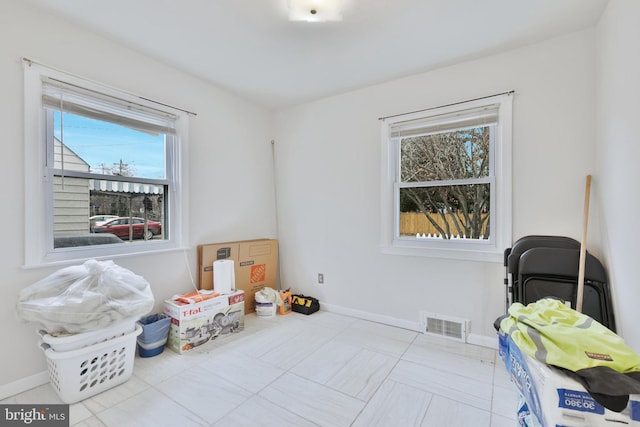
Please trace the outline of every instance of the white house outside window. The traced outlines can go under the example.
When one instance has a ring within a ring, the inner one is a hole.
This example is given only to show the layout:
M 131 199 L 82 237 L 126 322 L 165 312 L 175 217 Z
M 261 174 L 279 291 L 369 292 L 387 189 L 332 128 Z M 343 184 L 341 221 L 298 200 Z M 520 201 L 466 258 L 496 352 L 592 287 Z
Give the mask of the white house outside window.
M 183 246 L 186 227 L 182 219 L 185 205 L 184 180 L 181 173 L 187 126 L 187 116 L 185 112 L 151 102 L 130 94 L 35 64 L 27 63 L 25 67 L 26 204 L 27 214 L 25 265 L 29 265 L 85 259 L 91 257 L 114 256 L 178 248 Z
M 383 124 L 383 178 L 382 188 L 383 251 L 387 253 L 498 261 L 502 261 L 502 253 L 511 238 L 511 121 L 512 97 L 509 93 L 427 110 L 385 118 Z

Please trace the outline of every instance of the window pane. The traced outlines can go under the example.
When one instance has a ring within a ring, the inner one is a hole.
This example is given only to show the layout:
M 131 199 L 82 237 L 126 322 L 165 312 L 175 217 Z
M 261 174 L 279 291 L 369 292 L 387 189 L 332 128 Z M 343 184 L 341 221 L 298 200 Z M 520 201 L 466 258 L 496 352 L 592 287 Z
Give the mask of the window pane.
M 93 173 L 155 179 L 165 179 L 165 135 L 145 133 L 122 126 L 69 113 L 64 113 L 62 119 L 59 110 L 53 113 L 55 144 L 55 168 L 69 170 L 80 170 Z M 61 139 L 65 148 L 64 157 L 60 158 Z
M 166 185 L 136 182 L 140 179 L 166 179 L 165 144 L 166 139 L 164 134 L 153 135 L 108 122 L 72 114 L 53 111 L 53 155 L 55 174 L 53 178 L 53 232 L 54 248 L 72 247 L 166 239 Z M 76 176 L 65 176 L 72 171 L 105 175 L 103 179 L 94 179 Z M 119 176 L 119 180 L 109 179 L 110 176 Z
M 484 126 L 465 129 L 416 137 L 402 138 L 400 145 L 400 178 L 402 182 L 423 182 L 444 180 L 476 178 L 489 176 L 489 170 L 490 135 L 492 126 Z
M 400 188 L 400 236 L 423 236 L 444 239 L 460 238 L 475 239 L 488 239 L 490 235 L 489 223 L 490 211 L 490 184 L 471 184 L 464 185 L 406 188 Z
M 166 186 L 129 183 L 116 181 L 96 180 L 83 178 L 54 176 L 54 205 L 53 209 L 54 247 L 86 246 L 100 244 L 131 242 L 140 242 L 167 239 L 166 225 Z M 123 188 L 127 191 L 118 191 Z

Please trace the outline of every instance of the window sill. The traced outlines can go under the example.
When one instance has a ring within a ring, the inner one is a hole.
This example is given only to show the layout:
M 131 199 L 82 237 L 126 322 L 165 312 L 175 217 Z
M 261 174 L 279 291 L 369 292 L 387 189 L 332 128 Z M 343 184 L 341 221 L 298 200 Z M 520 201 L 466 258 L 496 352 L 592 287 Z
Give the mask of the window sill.
M 502 264 L 504 261 L 504 256 L 503 252 L 492 250 L 464 249 L 458 248 L 454 249 L 448 248 L 439 248 L 420 246 L 418 247 L 411 245 L 394 244 L 393 246 L 382 246 L 381 253 L 389 255 L 413 256 L 470 261 L 498 263 Z
M 51 267 L 62 267 L 81 264 L 89 259 L 99 259 L 97 260 L 129 258 L 154 254 L 185 250 L 185 247 L 178 247 L 174 244 L 168 242 L 148 243 L 136 243 L 144 247 L 137 247 L 137 251 L 126 247 L 130 244 L 115 244 L 108 247 L 87 249 L 87 247 L 81 247 L 61 249 L 38 260 L 23 265 L 23 269 L 33 269 Z

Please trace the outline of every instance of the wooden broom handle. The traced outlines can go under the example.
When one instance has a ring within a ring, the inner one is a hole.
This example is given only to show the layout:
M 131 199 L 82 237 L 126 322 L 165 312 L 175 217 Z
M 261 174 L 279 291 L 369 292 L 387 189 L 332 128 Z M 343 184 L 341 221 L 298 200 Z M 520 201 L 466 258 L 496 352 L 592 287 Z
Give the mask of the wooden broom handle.
M 586 258 L 587 232 L 588 224 L 589 206 L 591 179 L 591 175 L 587 175 L 586 179 L 585 198 L 584 205 L 582 238 L 581 240 L 579 264 L 578 283 L 576 301 L 576 310 L 582 313 L 584 289 L 584 282 Z

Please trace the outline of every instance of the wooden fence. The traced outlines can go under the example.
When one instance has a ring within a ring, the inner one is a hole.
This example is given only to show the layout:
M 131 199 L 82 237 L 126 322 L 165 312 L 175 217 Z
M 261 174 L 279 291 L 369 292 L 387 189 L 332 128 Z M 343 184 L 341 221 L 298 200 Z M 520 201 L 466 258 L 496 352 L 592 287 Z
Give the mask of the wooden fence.
M 415 236 L 416 234 L 433 235 L 439 235 L 439 233 L 432 223 L 427 218 L 423 213 L 415 213 L 400 213 L 400 235 L 409 236 Z M 446 230 L 445 223 L 441 215 L 437 214 L 429 214 L 432 219 L 441 227 Z M 454 237 L 459 237 L 452 218 L 450 216 L 454 214 L 446 214 L 446 217 L 449 222 L 451 231 Z M 483 230 L 486 231 L 486 224 Z

